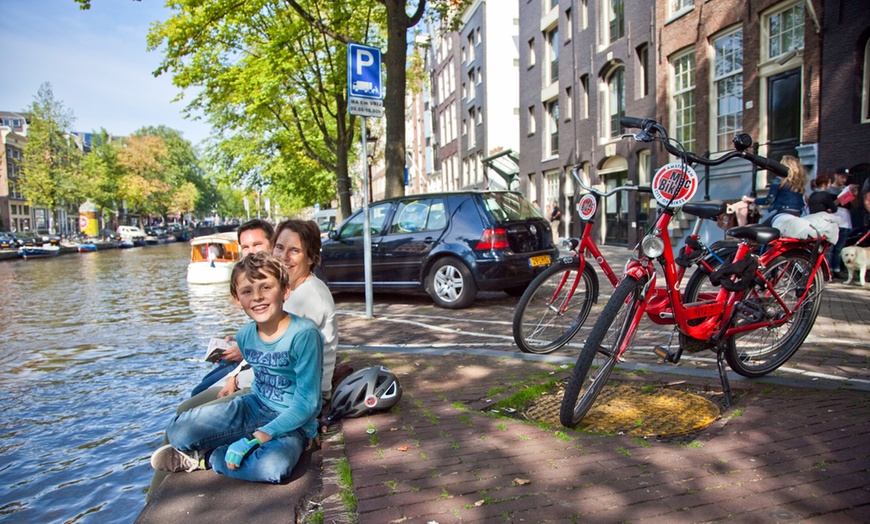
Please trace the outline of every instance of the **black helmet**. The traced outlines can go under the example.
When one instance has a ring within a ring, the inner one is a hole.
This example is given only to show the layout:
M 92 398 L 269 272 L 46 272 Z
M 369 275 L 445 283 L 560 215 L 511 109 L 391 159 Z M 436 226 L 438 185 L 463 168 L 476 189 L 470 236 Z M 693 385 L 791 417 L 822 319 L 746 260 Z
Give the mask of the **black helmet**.
M 345 378 L 336 388 L 331 403 L 330 409 L 324 421 L 327 426 L 344 417 L 357 417 L 375 411 L 386 410 L 397 404 L 402 396 L 402 389 L 395 375 L 389 370 L 382 366 L 373 366 L 358 371 Z

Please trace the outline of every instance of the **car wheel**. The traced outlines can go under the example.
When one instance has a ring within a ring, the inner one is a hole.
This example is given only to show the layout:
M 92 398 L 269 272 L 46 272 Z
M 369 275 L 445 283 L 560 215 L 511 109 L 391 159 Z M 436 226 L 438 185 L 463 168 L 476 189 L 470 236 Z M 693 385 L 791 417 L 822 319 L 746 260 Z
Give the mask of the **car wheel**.
M 437 260 L 430 269 L 426 279 L 426 289 L 437 306 L 448 309 L 459 309 L 467 307 L 474 301 L 477 293 L 477 287 L 473 277 L 467 267 L 457 259 L 450 257 Z

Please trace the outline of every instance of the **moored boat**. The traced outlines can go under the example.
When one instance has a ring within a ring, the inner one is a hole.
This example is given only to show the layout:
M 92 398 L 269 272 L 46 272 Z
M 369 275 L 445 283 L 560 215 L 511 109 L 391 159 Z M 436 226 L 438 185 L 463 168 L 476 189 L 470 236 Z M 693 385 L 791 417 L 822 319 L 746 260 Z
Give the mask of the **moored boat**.
M 25 259 L 42 258 L 57 256 L 60 252 L 60 247 L 52 245 L 45 245 L 43 246 L 26 246 L 19 248 L 18 252 L 20 257 Z
M 193 238 L 190 242 L 191 246 L 191 257 L 187 272 L 187 281 L 191 284 L 209 284 L 229 282 L 231 278 L 232 267 L 240 258 L 240 247 L 235 233 L 220 233 Z
M 77 246 L 77 250 L 81 253 L 88 252 L 94 252 L 98 250 L 98 247 L 96 243 L 82 243 Z

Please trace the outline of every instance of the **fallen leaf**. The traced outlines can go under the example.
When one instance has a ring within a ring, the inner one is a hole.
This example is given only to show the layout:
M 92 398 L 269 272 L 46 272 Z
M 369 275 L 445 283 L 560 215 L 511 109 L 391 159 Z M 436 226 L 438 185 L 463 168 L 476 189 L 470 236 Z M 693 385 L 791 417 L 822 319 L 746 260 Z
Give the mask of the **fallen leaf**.
M 391 432 L 398 431 L 398 428 L 392 427 L 390 429 Z
M 512 483 L 517 486 L 521 486 L 530 484 L 531 482 L 530 480 L 526 479 L 519 478 L 515 478 Z
M 409 448 L 409 446 L 408 445 L 405 445 L 398 447 L 397 450 L 403 452 L 407 452 Z
M 474 506 L 479 507 L 485 504 L 485 500 L 479 500 L 474 503 Z

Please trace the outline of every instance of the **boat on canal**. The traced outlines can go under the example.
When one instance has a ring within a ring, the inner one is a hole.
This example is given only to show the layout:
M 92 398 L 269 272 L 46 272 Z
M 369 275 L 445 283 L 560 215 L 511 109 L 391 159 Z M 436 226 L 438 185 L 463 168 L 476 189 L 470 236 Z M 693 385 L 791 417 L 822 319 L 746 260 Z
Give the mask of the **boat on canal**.
M 190 242 L 191 246 L 191 256 L 187 271 L 187 281 L 191 284 L 212 284 L 230 281 L 233 266 L 240 258 L 240 247 L 235 233 L 218 233 L 193 238 Z
M 60 247 L 55 245 L 49 245 L 48 244 L 41 246 L 24 246 L 19 248 L 18 253 L 20 257 L 26 259 L 45 258 L 57 256 L 60 252 Z
M 94 252 L 98 250 L 98 244 L 90 242 L 92 243 L 82 243 L 77 246 L 77 251 L 81 253 L 90 252 Z

